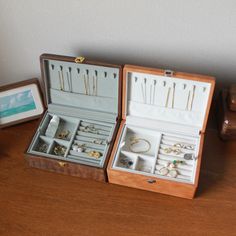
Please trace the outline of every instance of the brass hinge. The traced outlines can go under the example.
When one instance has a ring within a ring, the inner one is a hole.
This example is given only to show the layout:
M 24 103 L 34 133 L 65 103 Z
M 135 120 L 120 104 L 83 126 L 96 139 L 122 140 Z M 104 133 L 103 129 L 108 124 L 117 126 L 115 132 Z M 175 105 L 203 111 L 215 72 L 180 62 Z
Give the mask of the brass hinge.
M 83 57 L 76 57 L 75 59 L 75 63 L 84 63 L 82 62 L 86 59 Z

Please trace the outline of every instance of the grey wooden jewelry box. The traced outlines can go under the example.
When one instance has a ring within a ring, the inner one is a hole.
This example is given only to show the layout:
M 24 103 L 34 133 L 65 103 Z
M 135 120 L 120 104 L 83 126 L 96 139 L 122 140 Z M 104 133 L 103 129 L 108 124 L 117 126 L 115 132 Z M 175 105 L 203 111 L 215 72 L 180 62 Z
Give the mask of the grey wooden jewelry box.
M 26 152 L 27 161 L 31 167 L 52 171 L 60 173 L 103 181 L 107 180 L 106 168 L 113 146 L 114 141 L 118 130 L 121 118 L 121 87 L 122 66 L 107 64 L 83 60 L 83 58 L 78 58 L 48 54 L 44 54 L 40 57 L 42 77 L 45 87 L 45 98 L 47 105 L 47 109 L 38 127 Z M 55 134 L 52 138 L 45 135 L 46 131 L 54 114 L 60 119 L 59 125 Z M 83 152 L 73 150 L 76 145 L 83 146 Z M 63 147 L 63 153 L 58 156 L 58 147 Z M 60 137 L 63 132 L 68 134 L 62 138 Z M 94 156 L 93 153 L 101 155 L 100 157 Z

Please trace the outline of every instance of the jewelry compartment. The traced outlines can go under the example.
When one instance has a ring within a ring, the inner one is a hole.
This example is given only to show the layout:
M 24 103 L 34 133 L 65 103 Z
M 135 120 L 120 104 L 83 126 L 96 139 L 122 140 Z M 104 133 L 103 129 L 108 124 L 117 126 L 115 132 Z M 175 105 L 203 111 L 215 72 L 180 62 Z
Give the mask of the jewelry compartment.
M 137 163 L 137 156 L 135 155 L 133 155 L 130 153 L 126 154 L 127 155 L 123 154 L 120 154 L 116 161 L 116 166 L 120 168 L 130 169 L 134 170 Z
M 43 135 L 47 137 L 61 139 L 69 141 L 72 137 L 77 125 L 78 119 L 73 118 L 65 116 L 58 116 L 51 114 L 47 113 L 47 114 L 41 127 L 40 126 L 40 131 L 41 135 Z M 55 121 L 54 119 L 55 117 Z
M 153 132 L 153 131 L 130 126 L 129 125 L 125 131 L 123 138 L 120 145 L 121 145 L 121 152 L 126 153 L 126 152 L 137 153 L 142 153 L 148 156 L 155 156 L 157 148 L 159 136 L 160 136 L 157 132 Z
M 32 151 L 42 153 L 48 153 L 49 148 L 52 142 L 52 140 L 50 138 L 44 137 L 39 136 L 34 144 L 32 148 Z
M 114 130 L 114 125 L 110 124 L 106 124 L 93 121 L 89 121 L 81 120 L 79 125 L 77 129 L 72 143 L 71 144 L 68 159 L 76 160 L 81 161 L 86 161 L 92 164 L 97 165 L 102 165 L 104 162 L 112 137 Z
M 125 124 L 120 142 L 113 164 L 113 169 L 119 169 L 123 171 L 130 171 L 141 174 L 148 174 L 159 178 L 182 182 L 194 183 L 196 170 L 199 145 L 199 137 L 191 137 L 180 135 L 163 132 L 159 130 L 152 130 L 126 125 Z M 130 146 L 136 145 L 140 140 L 140 145 L 130 149 Z M 133 165 L 126 165 L 130 160 Z M 135 136 L 135 141 L 131 140 Z M 126 159 L 126 162 L 123 160 Z
M 153 171 L 153 167 L 155 163 L 155 158 L 143 156 L 142 155 L 138 155 L 140 156 L 137 156 L 137 164 L 135 169 L 138 171 L 148 173 L 152 173 Z
M 98 167 L 103 166 L 106 158 L 106 155 L 110 146 L 115 127 L 115 124 L 88 120 L 78 118 L 55 114 L 50 113 L 46 113 L 44 118 L 39 126 L 38 130 L 36 133 L 33 143 L 29 149 L 29 153 L 39 154 L 53 158 L 57 158 L 63 160 L 67 160 L 72 162 L 85 164 Z M 49 132 L 49 128 L 54 129 L 53 132 L 55 135 L 50 136 L 46 136 Z M 44 143 L 48 144 L 47 145 L 47 150 L 42 152 L 42 148 L 46 146 Z M 57 124 L 52 125 L 53 122 Z
M 174 179 L 182 181 L 190 182 L 194 183 L 196 171 L 199 146 L 199 138 L 195 137 L 190 137 L 182 136 L 171 134 L 162 133 L 161 141 L 158 152 L 156 162 L 154 173 L 155 174 L 168 177 Z
M 48 154 L 55 156 L 53 157 L 65 158 L 66 156 L 67 151 L 68 149 L 68 145 L 69 145 L 68 141 L 62 140 L 53 140 L 52 145 L 50 146 Z

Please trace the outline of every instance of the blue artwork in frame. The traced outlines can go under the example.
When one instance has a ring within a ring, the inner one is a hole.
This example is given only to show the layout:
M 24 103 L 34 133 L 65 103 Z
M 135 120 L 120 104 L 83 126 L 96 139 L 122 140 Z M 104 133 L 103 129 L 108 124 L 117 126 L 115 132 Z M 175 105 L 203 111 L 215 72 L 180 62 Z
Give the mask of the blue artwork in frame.
M 42 101 L 41 92 L 38 79 L 33 78 L 35 79 L 31 79 L 11 84 L 0 86 L 0 128 L 1 128 L 17 124 L 23 122 L 38 118 L 43 114 L 44 110 L 43 99 Z
M 35 110 L 36 108 L 35 102 L 33 97 L 32 94 L 31 90 L 28 90 L 21 92 L 3 97 L 0 98 L 0 118 L 7 117 L 21 113 L 28 111 Z

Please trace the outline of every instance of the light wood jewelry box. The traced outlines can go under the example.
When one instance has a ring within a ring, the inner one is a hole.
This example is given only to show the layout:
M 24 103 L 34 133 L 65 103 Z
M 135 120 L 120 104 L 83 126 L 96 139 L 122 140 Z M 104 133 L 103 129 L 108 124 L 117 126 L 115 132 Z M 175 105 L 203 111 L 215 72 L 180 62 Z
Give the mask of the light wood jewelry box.
M 48 108 L 45 113 L 26 152 L 27 159 L 30 166 L 50 171 L 102 181 L 107 181 L 106 167 L 110 156 L 121 119 L 121 97 L 122 85 L 121 87 L 122 66 L 87 61 L 82 58 L 78 58 L 48 54 L 44 54 L 40 57 L 42 77 L 45 87 L 45 97 Z
M 108 166 L 108 181 L 112 183 L 167 194 L 185 198 L 193 198 L 197 188 L 201 161 L 205 130 L 213 94 L 215 84 L 215 80 L 213 77 L 191 74 L 135 66 L 129 65 L 125 65 L 123 71 L 122 120 Z

